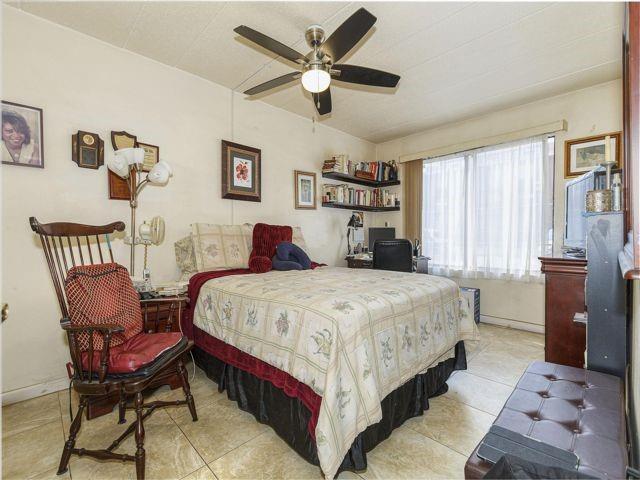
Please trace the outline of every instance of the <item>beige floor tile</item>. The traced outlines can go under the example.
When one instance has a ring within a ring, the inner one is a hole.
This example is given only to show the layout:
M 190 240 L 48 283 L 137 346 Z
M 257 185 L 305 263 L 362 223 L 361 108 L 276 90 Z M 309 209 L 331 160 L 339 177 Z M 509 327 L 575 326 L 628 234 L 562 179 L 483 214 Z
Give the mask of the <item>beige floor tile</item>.
M 57 393 L 52 393 L 40 397 L 6 406 L 2 408 L 2 438 L 34 428 L 60 419 L 60 411 Z
M 437 397 L 429 400 L 430 408 L 422 416 L 411 419 L 406 422 L 407 426 L 466 456 L 470 454 L 488 431 L 494 420 L 494 416 L 449 398 L 443 397 Z
M 253 416 L 240 410 L 235 402 L 224 399 L 207 404 L 198 408 L 199 421 L 193 422 L 187 409 L 176 411 L 179 413 L 173 418 L 207 463 L 211 462 L 262 433 L 266 431 L 268 427 L 257 422 Z
M 359 474 L 365 479 L 407 479 L 464 478 L 464 465 L 466 461 L 466 457 L 443 445 L 410 429 L 406 425 L 394 431 L 390 437 L 367 454 L 368 466 L 366 471 Z
M 519 379 L 530 363 L 536 360 L 544 360 L 544 349 L 540 347 L 525 343 L 516 344 L 512 343 L 493 342 L 471 359 L 468 363 L 468 372 L 473 374 L 479 376 L 503 383 L 510 386 L 515 386 Z
M 200 368 L 196 367 L 195 376 L 193 374 L 193 363 L 186 366 L 189 374 L 190 389 L 196 404 L 196 409 L 203 407 L 207 404 L 226 397 L 226 393 L 219 393 L 217 384 L 208 378 L 204 372 Z M 154 391 L 147 397 L 147 401 L 156 400 L 184 400 L 184 394 L 182 387 L 172 390 L 167 386 L 162 386 Z M 179 416 L 185 407 L 167 407 L 166 410 L 169 415 L 173 417 Z
M 71 471 L 70 467 L 63 475 L 58 476 L 57 473 L 57 466 L 52 469 L 29 478 L 29 480 L 71 480 Z M 60 454 L 62 451 L 62 447 L 60 447 Z
M 488 340 L 491 339 L 496 339 L 503 342 L 514 345 L 518 345 L 527 344 L 539 347 L 544 348 L 544 335 L 537 333 L 505 327 L 483 323 L 479 324 L 479 327 L 481 334 L 481 338 Z
M 146 479 L 179 479 L 203 467 L 204 462 L 178 427 L 164 411 L 160 410 L 155 412 L 145 422 Z M 86 457 L 79 458 L 74 456 L 71 461 L 72 477 L 77 480 L 90 479 L 135 479 L 135 464 L 131 462 L 125 463 L 114 461 L 102 462 Z M 105 448 L 133 421 L 135 416 L 133 412 L 128 412 L 126 425 L 117 425 L 117 412 L 87 422 L 84 422 L 76 446 L 87 448 Z M 135 438 L 132 434 L 118 447 L 117 452 L 135 454 Z
M 512 391 L 512 387 L 493 381 L 462 371 L 458 371 L 453 374 L 447 382 L 449 390 L 442 398 L 450 398 L 457 401 L 494 415 L 498 414 Z
M 322 480 L 320 468 L 307 462 L 289 447 L 273 430 L 269 429 L 268 431 L 244 444 L 209 464 L 218 479 L 222 480 L 241 479 L 305 479 Z
M 4 437 L 2 444 L 2 479 L 21 479 L 30 478 L 50 471 L 58 466 L 64 442 L 61 420 L 58 418 L 52 422 Z
M 198 471 L 193 472 L 182 479 L 183 480 L 216 480 L 215 476 L 208 466 L 204 466 L 197 470 Z
M 361 480 L 362 478 L 361 476 L 353 472 L 347 471 L 345 471 L 340 473 L 337 477 L 340 480 Z

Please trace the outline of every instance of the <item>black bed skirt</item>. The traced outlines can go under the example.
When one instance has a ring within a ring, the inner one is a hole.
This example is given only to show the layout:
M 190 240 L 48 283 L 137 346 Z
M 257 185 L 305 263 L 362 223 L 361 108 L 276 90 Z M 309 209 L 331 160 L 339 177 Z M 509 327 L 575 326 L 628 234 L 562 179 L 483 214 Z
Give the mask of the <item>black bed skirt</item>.
M 238 404 L 239 408 L 254 415 L 259 422 L 269 425 L 289 446 L 310 463 L 319 466 L 315 441 L 311 437 L 308 430 L 308 424 L 311 413 L 299 399 L 287 396 L 282 390 L 270 383 L 218 359 L 196 346 L 193 351 L 196 364 L 205 371 L 208 377 L 217 383 L 219 391 L 226 390 L 228 398 Z M 453 371 L 467 369 L 464 343 L 460 341 L 455 347 L 455 357 L 444 361 L 413 378 L 386 396 L 381 402 L 382 418 L 377 424 L 371 425 L 357 436 L 338 471 L 364 471 L 367 466 L 366 453 L 391 435 L 392 431 L 402 425 L 407 419 L 422 415 L 429 407 L 428 399 L 445 393 L 448 388 L 446 382 Z

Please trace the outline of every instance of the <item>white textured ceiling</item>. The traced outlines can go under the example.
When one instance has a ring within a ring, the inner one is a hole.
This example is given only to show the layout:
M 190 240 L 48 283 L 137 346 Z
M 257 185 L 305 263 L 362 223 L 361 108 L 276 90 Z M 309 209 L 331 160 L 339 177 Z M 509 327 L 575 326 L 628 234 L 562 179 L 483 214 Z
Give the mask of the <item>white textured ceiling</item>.
M 350 3 L 332 2 L 45 2 L 11 1 L 12 6 L 226 86 L 241 91 L 293 70 L 292 65 L 241 39 L 232 30 L 243 23 L 307 54 L 303 31 L 310 23 L 321 23 L 329 34 L 359 7 L 364 6 L 379 19 L 375 26 L 341 63 L 352 63 L 397 73 L 402 77 L 397 88 L 389 92 L 336 83 L 332 88 L 333 113 L 319 119 L 322 123 L 374 142 L 382 142 L 436 126 L 618 78 L 621 74 L 622 3 L 456 3 L 396 2 Z M 316 115 L 311 99 L 299 84 L 295 83 L 252 101 L 262 101 L 306 117 Z

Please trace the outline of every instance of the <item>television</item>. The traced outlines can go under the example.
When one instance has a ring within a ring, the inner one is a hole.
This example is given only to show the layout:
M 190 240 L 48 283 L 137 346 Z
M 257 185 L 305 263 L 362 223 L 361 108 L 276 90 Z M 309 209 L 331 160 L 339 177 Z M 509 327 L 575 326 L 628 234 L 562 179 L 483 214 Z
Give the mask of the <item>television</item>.
M 372 227 L 368 229 L 369 251 L 373 253 L 373 248 L 376 240 L 391 240 L 395 239 L 395 227 Z
M 585 216 L 586 208 L 586 195 L 587 191 L 594 189 L 595 183 L 596 173 L 604 170 L 604 167 L 599 166 L 575 179 L 568 182 L 565 187 L 565 213 L 564 246 L 566 253 L 570 255 L 583 256 L 586 246 L 586 220 Z

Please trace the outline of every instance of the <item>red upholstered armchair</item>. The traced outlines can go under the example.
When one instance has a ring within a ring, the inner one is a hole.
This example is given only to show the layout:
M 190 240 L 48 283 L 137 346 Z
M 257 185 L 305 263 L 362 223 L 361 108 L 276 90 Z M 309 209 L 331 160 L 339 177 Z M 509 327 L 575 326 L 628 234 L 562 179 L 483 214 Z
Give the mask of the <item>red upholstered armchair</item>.
M 249 269 L 255 273 L 263 273 L 272 270 L 272 258 L 276 252 L 276 246 L 282 242 L 291 242 L 293 233 L 292 227 L 288 226 L 269 225 L 263 223 L 259 223 L 254 226 L 253 233 L 253 247 L 249 261 Z
M 178 332 L 144 333 L 140 301 L 126 269 L 114 262 L 109 236 L 115 231 L 124 231 L 124 223 L 118 222 L 103 226 L 92 226 L 68 223 L 41 224 L 32 216 L 29 222 L 33 231 L 39 235 L 62 313 L 61 327 L 67 334 L 70 352 L 72 384 L 80 398 L 79 408 L 70 427 L 69 437 L 65 443 L 57 474 L 66 473 L 71 454 L 91 456 L 103 460 L 135 461 L 137 479 L 145 477 L 144 421 L 156 408 L 171 405 L 188 405 L 193 421 L 198 419 L 183 360 L 184 356 L 194 345 Z M 115 392 L 119 397 L 119 423 L 124 423 L 126 409 L 135 409 L 137 420 L 104 450 L 89 450 L 75 447 L 76 437 L 81 425 L 82 416 L 90 398 L 105 397 Z M 181 379 L 186 400 L 144 402 L 142 392 L 155 381 L 175 371 Z M 135 432 L 136 455 L 121 454 L 113 452 L 126 437 Z M 127 406 L 127 400 L 134 398 L 134 406 Z M 106 252 L 103 256 L 102 244 L 106 244 Z

